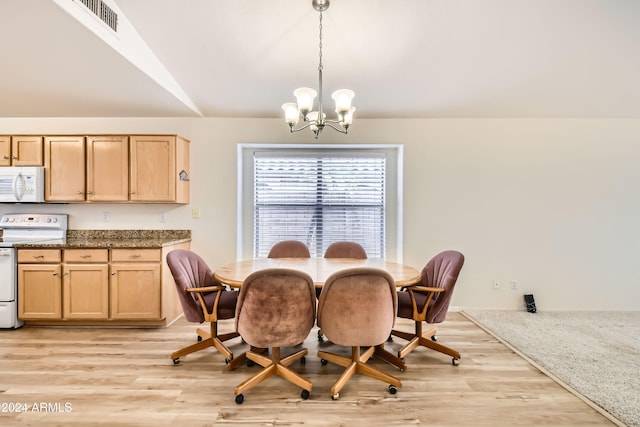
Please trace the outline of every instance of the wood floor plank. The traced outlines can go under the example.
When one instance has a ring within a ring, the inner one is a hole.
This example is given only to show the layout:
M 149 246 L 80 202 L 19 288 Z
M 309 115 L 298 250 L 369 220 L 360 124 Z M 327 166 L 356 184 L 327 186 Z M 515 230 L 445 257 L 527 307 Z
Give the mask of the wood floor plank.
M 305 365 L 295 362 L 291 367 L 313 382 L 310 400 L 300 399 L 300 389 L 279 377 L 273 377 L 245 393 L 245 402 L 238 406 L 234 400 L 234 387 L 260 368 L 243 366 L 232 372 L 226 370 L 223 357 L 211 348 L 188 356 L 175 366 L 169 358 L 172 351 L 194 342 L 196 326 L 181 319 L 170 327 L 157 329 L 114 328 L 110 329 L 80 328 L 75 329 L 32 327 L 0 331 L 0 425 L 5 426 L 239 426 L 405 426 L 418 425 L 441 426 L 606 426 L 615 424 L 559 385 L 458 313 L 450 313 L 447 320 L 438 328 L 440 342 L 461 351 L 460 366 L 453 366 L 449 357 L 421 347 L 406 357 L 408 368 L 405 372 L 376 359 L 369 362 L 385 372 L 400 378 L 404 385 L 394 396 L 388 393 L 386 384 L 359 374 L 348 382 L 336 402 L 330 398 L 330 388 L 343 370 L 332 363 L 323 367 L 316 356 L 317 348 L 350 356 L 350 350 L 317 340 L 317 329 L 313 330 L 303 344 L 309 351 Z M 240 354 L 247 346 L 237 339 L 230 342 L 234 354 Z M 386 347 L 396 352 L 405 342 L 395 337 Z M 408 331 L 412 330 L 412 323 L 399 318 L 396 327 Z M 220 333 L 233 330 L 233 320 L 220 324 Z M 282 351 L 287 355 L 298 347 Z

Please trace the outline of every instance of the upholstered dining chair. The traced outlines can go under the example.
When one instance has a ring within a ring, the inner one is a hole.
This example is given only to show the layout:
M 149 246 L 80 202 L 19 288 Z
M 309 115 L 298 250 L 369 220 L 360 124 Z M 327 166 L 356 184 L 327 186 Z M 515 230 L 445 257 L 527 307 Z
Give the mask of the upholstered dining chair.
M 326 258 L 342 258 L 363 259 L 367 259 L 367 254 L 364 248 L 359 244 L 355 242 L 345 241 L 339 241 L 331 244 L 326 250 L 324 256 Z
M 303 242 L 295 240 L 287 240 L 276 243 L 271 249 L 268 255 L 268 258 L 310 258 L 310 252 L 307 246 Z
M 338 399 L 341 390 L 357 372 L 389 384 L 389 392 L 394 395 L 402 385 L 399 379 L 367 364 L 369 359 L 383 350 L 382 347 L 392 329 L 396 318 L 397 302 L 396 287 L 393 279 L 385 270 L 363 267 L 342 270 L 331 275 L 325 282 L 319 299 L 317 323 L 329 340 L 338 345 L 351 347 L 351 356 L 347 357 L 324 351 L 317 352 L 323 366 L 330 362 L 346 368 L 331 389 L 332 400 Z M 361 354 L 361 349 L 364 345 L 370 347 Z
M 339 241 L 331 244 L 325 251 L 324 258 L 361 259 L 368 259 L 367 254 L 365 249 L 359 244 L 355 242 L 345 241 Z M 324 339 L 323 334 L 321 329 L 318 329 L 318 341 L 322 342 Z M 322 288 L 316 288 L 316 295 L 318 299 Z
M 226 290 L 224 286 L 214 280 L 212 271 L 201 257 L 193 251 L 180 249 L 176 249 L 168 253 L 166 259 L 167 263 L 175 282 L 178 295 L 185 317 L 190 322 L 198 323 L 209 322 L 209 331 L 200 328 L 196 330 L 198 342 L 176 351 L 170 355 L 175 365 L 179 363 L 181 357 L 209 347 L 215 347 L 224 357 L 229 369 L 233 369 L 246 360 L 244 356 L 234 358 L 233 354 L 223 342 L 239 336 L 237 331 L 219 335 L 217 329 L 219 319 L 234 319 L 238 292 Z
M 246 353 L 248 359 L 262 366 L 262 370 L 235 387 L 235 402 L 241 404 L 244 400 L 244 392 L 260 383 L 271 376 L 278 375 L 303 389 L 300 396 L 307 400 L 312 387 L 312 383 L 288 367 L 299 359 L 303 364 L 308 350 L 303 348 L 285 357 L 281 357 L 281 348 L 295 346 L 303 342 L 314 325 L 316 312 L 316 302 L 313 279 L 306 273 L 296 270 L 280 268 L 271 268 L 257 271 L 249 275 L 244 281 L 239 293 L 236 318 L 236 329 L 247 343 L 256 348 L 271 348 L 271 358 L 252 351 Z
M 448 250 L 435 255 L 422 270 L 422 278 L 420 283 L 405 288 L 403 292 L 398 292 L 398 317 L 412 319 L 415 323 L 415 329 L 413 333 L 394 330 L 390 334 L 410 341 L 398 351 L 398 357 L 402 359 L 420 345 L 434 350 L 452 357 L 452 364 L 457 366 L 461 356 L 458 351 L 437 342 L 436 326 L 423 331 L 423 322 L 429 325 L 439 324 L 445 320 L 453 291 L 464 262 L 463 254 L 454 250 Z

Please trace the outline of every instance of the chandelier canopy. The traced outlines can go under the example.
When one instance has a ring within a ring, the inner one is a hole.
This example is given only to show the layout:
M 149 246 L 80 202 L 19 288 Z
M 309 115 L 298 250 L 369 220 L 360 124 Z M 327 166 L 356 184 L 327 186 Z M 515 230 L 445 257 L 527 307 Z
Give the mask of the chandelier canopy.
M 346 89 L 340 89 L 333 92 L 332 97 L 335 103 L 335 111 L 338 119 L 327 119 L 322 105 L 323 95 L 322 74 L 323 70 L 322 57 L 322 13 L 328 9 L 330 0 L 312 0 L 312 7 L 319 12 L 319 64 L 318 68 L 319 80 L 318 91 L 307 87 L 298 88 L 294 92 L 297 102 L 286 103 L 282 105 L 285 115 L 285 119 L 289 126 L 292 133 L 308 128 L 313 132 L 316 140 L 326 125 L 327 126 L 346 135 L 352 122 L 355 109 L 350 103 L 355 95 L 353 91 Z M 304 126 L 294 129 L 302 115 Z M 315 96 L 318 96 L 318 110 L 313 110 Z

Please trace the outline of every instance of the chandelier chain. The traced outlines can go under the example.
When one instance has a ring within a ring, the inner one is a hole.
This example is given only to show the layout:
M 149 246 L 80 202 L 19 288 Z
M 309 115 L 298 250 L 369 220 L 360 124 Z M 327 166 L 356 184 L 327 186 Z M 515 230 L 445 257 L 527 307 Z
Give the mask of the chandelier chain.
M 317 70 L 322 71 L 323 67 L 322 62 L 322 46 L 323 48 L 322 39 L 322 28 L 323 30 L 322 19 L 323 15 L 324 14 L 320 13 L 319 22 L 319 66 Z

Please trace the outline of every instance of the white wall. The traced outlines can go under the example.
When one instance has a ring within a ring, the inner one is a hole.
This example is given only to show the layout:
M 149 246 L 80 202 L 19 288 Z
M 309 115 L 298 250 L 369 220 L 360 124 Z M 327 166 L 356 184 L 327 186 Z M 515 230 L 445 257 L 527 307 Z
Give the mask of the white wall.
M 388 120 L 357 120 L 347 137 L 326 130 L 320 142 L 377 143 L 403 143 L 405 148 L 404 171 L 404 262 L 420 268 L 438 251 L 453 248 L 463 252 L 467 258 L 452 303 L 456 307 L 521 309 L 523 293 L 534 293 L 539 310 L 640 310 L 640 269 L 636 268 L 640 246 L 640 120 L 526 119 L 392 119 Z M 308 133 L 289 134 L 285 124 L 279 119 L 124 118 L 22 119 L 0 118 L 0 134 L 110 133 L 177 133 L 191 140 L 191 202 L 190 206 L 93 204 L 0 205 L 0 213 L 33 211 L 70 213 L 70 228 L 79 229 L 193 229 L 192 248 L 202 254 L 212 267 L 234 261 L 236 250 L 236 149 L 238 142 L 314 143 Z M 201 219 L 191 219 L 191 208 L 201 209 Z M 111 213 L 108 224 L 101 220 L 105 210 Z M 502 283 L 499 291 L 492 288 L 493 279 Z M 517 282 L 518 290 L 510 290 L 512 280 Z M 159 222 L 164 212 L 168 222 Z

